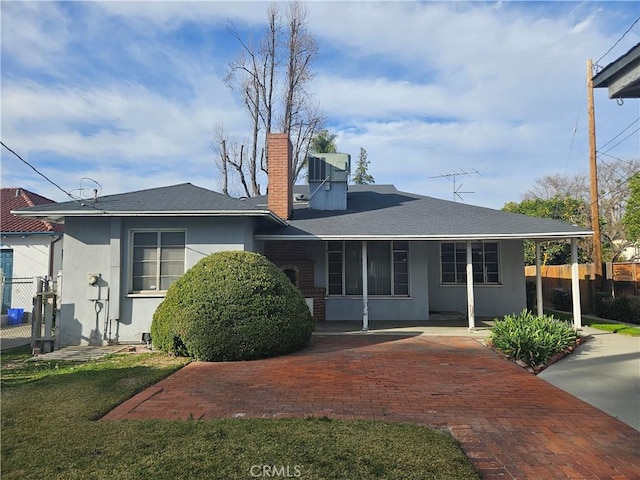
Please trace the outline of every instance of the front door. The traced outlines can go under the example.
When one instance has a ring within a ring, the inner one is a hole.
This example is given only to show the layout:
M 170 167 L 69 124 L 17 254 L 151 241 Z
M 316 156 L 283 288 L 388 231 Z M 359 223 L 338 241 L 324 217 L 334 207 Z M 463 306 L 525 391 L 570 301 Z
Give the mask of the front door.
M 11 280 L 13 273 L 13 249 L 2 249 L 0 253 L 0 268 L 4 278 L 2 284 L 3 286 L 1 312 L 6 313 L 11 304 L 11 286 L 12 288 Z

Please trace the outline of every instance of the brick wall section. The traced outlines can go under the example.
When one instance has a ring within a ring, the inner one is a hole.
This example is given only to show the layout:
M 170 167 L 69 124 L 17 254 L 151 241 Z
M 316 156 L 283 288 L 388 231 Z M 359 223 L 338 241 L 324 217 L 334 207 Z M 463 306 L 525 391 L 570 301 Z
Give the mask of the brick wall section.
M 268 208 L 282 219 L 286 220 L 290 219 L 293 208 L 293 196 L 291 179 L 292 146 L 288 134 L 284 133 L 272 133 L 268 135 L 267 143 L 268 187 Z
M 308 241 L 289 241 L 271 240 L 265 242 L 264 248 L 265 254 L 268 258 L 294 260 L 307 259 L 309 258 L 308 249 Z
M 308 258 L 308 242 L 302 241 L 266 241 L 264 247 L 264 253 L 267 258 L 282 270 L 291 268 L 297 272 L 297 286 L 306 298 L 313 298 L 313 316 L 316 321 L 320 321 L 325 319 L 325 304 L 326 288 L 314 287 L 314 261 Z

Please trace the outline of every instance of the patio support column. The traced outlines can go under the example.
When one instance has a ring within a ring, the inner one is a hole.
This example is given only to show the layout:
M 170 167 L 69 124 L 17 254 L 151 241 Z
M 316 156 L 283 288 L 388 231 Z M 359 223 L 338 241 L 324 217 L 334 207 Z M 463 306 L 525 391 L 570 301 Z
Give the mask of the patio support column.
M 577 238 L 572 238 L 571 241 L 572 270 L 572 289 L 573 311 L 573 318 L 574 328 L 578 329 L 582 328 L 581 321 L 581 308 L 580 299 L 579 276 L 579 271 L 577 247 Z
M 475 308 L 474 301 L 473 278 L 472 249 L 471 242 L 469 239 L 466 243 L 466 258 L 467 262 L 466 267 L 467 291 L 468 320 L 469 330 L 473 330 L 475 327 Z
M 536 277 L 536 292 L 537 314 L 539 316 L 543 316 L 543 301 L 542 280 L 541 269 L 540 250 L 541 250 L 539 241 L 535 241 L 535 255 Z
M 362 241 L 362 288 L 363 308 L 362 331 L 369 331 L 368 320 L 369 322 L 368 313 L 368 282 L 367 259 L 367 241 Z

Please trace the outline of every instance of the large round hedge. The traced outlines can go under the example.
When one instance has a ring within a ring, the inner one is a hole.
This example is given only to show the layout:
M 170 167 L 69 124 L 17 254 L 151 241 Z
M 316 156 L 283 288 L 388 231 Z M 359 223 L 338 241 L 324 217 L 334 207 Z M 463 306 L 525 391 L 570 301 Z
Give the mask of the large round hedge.
M 155 311 L 151 328 L 152 341 L 155 347 L 175 354 L 191 356 L 199 360 L 216 361 L 251 360 L 297 351 L 308 343 L 313 329 L 313 320 L 303 296 L 285 274 L 263 256 L 255 253 L 239 251 L 227 251 L 213 254 L 201 260 L 170 286 L 164 300 Z

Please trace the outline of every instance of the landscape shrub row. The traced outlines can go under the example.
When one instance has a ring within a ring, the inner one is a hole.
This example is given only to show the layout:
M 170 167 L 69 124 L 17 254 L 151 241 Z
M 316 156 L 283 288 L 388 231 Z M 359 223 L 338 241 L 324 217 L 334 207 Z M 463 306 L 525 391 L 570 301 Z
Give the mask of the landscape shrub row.
M 614 298 L 609 293 L 603 292 L 596 293 L 595 304 L 596 315 L 601 318 L 609 319 L 619 321 L 640 324 L 640 297 L 628 295 L 624 295 Z

